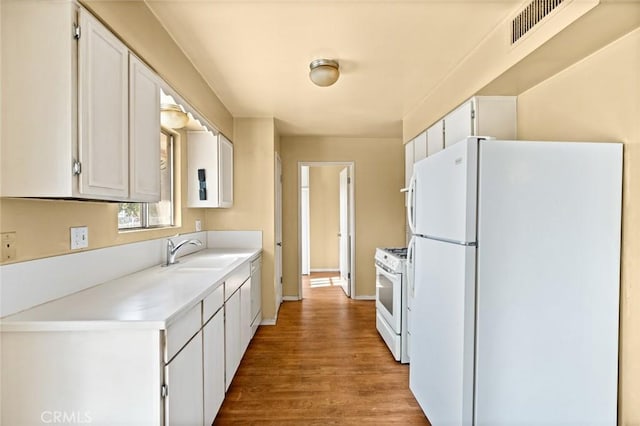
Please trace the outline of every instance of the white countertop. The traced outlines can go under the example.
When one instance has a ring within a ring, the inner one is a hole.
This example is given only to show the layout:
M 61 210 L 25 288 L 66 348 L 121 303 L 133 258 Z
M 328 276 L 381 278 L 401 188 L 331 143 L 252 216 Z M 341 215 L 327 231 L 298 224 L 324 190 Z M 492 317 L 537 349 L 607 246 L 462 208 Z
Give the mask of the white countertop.
M 115 329 L 128 328 L 163 329 L 181 314 L 195 305 L 224 282 L 224 279 L 240 265 L 260 255 L 261 249 L 206 249 L 179 259 L 179 263 L 167 267 L 155 266 L 87 289 L 6 317 L 0 320 L 0 329 L 5 332 L 16 331 L 53 331 Z

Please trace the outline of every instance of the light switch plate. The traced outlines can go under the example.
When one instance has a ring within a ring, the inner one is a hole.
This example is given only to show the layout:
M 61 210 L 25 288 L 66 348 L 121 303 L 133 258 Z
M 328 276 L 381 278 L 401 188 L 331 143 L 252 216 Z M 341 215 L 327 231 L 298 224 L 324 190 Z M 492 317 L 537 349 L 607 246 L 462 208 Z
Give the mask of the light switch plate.
M 88 227 L 85 226 L 81 227 L 70 227 L 71 249 L 73 250 L 80 249 L 88 247 Z
M 202 227 L 201 220 L 197 219 L 196 221 L 195 219 L 195 231 L 198 232 L 202 231 Z

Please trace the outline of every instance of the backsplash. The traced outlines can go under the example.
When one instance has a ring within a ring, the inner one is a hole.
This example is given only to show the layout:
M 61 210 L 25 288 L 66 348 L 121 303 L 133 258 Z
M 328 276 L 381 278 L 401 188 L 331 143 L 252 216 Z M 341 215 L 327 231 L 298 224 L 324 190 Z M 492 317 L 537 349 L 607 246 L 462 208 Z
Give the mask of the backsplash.
M 29 308 L 88 288 L 164 262 L 166 254 L 166 238 L 150 240 L 87 251 L 0 266 L 0 318 Z M 179 257 L 207 248 L 237 247 L 262 248 L 262 231 L 210 231 L 184 234 L 170 238 L 176 242 L 186 239 L 198 239 L 203 242 L 203 246 L 186 245 L 179 251 Z

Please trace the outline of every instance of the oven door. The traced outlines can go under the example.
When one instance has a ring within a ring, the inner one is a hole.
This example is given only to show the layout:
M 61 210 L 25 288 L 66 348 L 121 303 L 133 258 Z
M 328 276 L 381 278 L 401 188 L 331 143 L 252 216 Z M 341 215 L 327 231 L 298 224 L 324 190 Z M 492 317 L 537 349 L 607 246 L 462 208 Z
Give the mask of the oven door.
M 402 274 L 392 272 L 378 262 L 376 262 L 376 307 L 379 312 L 396 334 L 400 334 L 401 330 L 401 306 L 402 284 Z

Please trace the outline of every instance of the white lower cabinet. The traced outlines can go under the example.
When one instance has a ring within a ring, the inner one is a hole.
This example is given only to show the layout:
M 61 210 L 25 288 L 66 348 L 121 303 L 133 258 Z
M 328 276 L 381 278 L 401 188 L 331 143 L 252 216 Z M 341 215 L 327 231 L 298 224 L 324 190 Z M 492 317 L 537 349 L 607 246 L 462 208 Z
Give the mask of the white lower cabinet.
M 222 404 L 225 396 L 225 375 L 224 308 L 222 308 L 205 324 L 202 331 L 203 335 L 203 361 L 204 405 L 204 424 L 208 426 L 212 424 L 218 411 Z
M 239 365 L 242 354 L 241 349 L 241 306 L 240 302 L 241 292 L 242 291 L 238 290 L 225 301 L 225 384 L 227 391 L 230 385 Z
M 169 425 L 203 425 L 203 341 L 202 336 L 203 332 L 199 331 L 178 353 L 165 367 L 165 377 L 168 390 L 165 402 L 166 412 Z
M 260 257 L 251 262 L 251 336 L 252 338 L 255 334 L 262 320 L 262 312 L 261 308 L 262 302 L 261 282 L 262 261 L 262 257 Z
M 88 423 L 104 425 L 176 426 L 211 425 L 224 400 L 225 395 L 251 338 L 252 281 L 250 277 L 250 259 L 227 274 L 225 283 L 221 283 L 198 302 L 167 322 L 165 330 L 154 326 L 139 328 L 116 321 L 83 328 L 82 324 L 64 323 L 36 330 L 10 331 L 0 326 L 0 378 L 1 396 L 0 425 L 23 425 L 55 423 L 54 419 L 63 416 L 71 423 Z M 43 327 L 38 320 L 32 327 Z M 225 301 L 227 288 L 230 293 Z
M 251 328 L 252 321 L 251 312 L 251 294 L 253 282 L 250 277 L 241 287 L 240 292 L 241 310 L 241 322 L 240 326 L 241 338 L 241 353 L 245 352 L 251 340 L 253 334 Z

